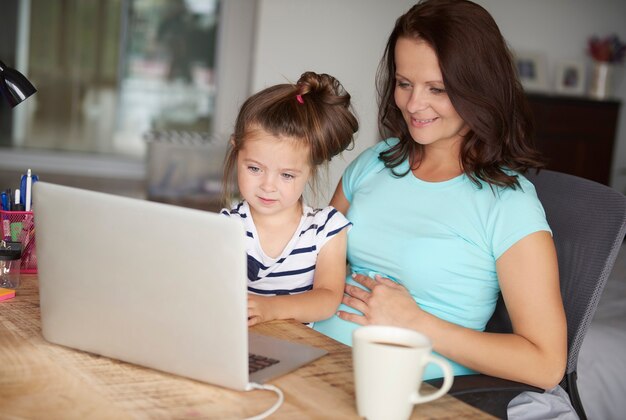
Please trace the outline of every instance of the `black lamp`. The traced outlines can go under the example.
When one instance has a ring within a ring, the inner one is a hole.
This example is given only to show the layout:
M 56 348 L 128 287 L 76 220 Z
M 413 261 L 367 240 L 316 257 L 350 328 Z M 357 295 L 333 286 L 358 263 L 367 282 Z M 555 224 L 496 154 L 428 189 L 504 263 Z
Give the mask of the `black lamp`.
M 26 77 L 16 70 L 7 66 L 0 60 L 0 90 L 12 107 L 14 107 L 36 92 L 36 88 L 30 83 Z

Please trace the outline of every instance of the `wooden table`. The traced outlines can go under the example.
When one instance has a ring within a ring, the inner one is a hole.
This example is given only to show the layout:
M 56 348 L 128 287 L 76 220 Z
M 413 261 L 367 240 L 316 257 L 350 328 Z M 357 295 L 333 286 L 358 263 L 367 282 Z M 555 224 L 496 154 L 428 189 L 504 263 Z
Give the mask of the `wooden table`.
M 276 401 L 276 395 L 268 391 L 237 392 L 49 343 L 42 338 L 40 327 L 38 281 L 36 276 L 25 275 L 15 298 L 0 303 L 0 418 L 37 419 L 172 419 L 189 418 L 198 419 L 215 418 L 224 419 L 249 417 L 265 411 Z M 356 413 L 350 348 L 296 322 L 281 321 L 259 325 L 252 328 L 257 332 L 311 344 L 328 350 L 329 354 L 310 364 L 272 382 L 285 392 L 285 402 L 271 418 L 301 419 L 306 418 L 359 418 Z M 450 396 L 446 396 L 433 402 L 416 406 L 412 418 L 433 419 L 459 419 L 490 418 L 490 416 Z

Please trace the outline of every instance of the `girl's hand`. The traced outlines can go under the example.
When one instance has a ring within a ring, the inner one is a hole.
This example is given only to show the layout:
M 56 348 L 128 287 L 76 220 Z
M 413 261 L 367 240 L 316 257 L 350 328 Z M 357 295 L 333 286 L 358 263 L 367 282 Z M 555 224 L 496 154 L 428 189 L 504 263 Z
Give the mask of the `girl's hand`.
M 271 297 L 266 297 L 252 294 L 248 294 L 248 326 L 252 326 L 260 323 L 268 321 L 272 319 L 270 312 L 270 308 L 271 306 L 270 301 Z
M 346 285 L 342 303 L 361 312 L 363 315 L 342 311 L 338 311 L 338 316 L 342 319 L 362 325 L 390 325 L 408 328 L 416 322 L 420 316 L 425 314 L 416 303 L 406 288 L 389 279 L 376 275 L 375 279 L 359 274 L 353 274 L 352 278 L 358 283 L 370 290 L 365 290 L 357 286 L 351 285 Z

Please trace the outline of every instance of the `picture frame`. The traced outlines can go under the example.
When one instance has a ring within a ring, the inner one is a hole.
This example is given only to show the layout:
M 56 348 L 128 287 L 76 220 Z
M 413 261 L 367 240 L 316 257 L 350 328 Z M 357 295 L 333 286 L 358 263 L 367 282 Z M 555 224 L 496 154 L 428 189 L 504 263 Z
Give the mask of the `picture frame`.
M 582 61 L 562 61 L 557 63 L 556 74 L 556 84 L 555 89 L 557 93 L 572 95 L 583 95 L 585 91 L 586 70 L 585 65 Z
M 514 54 L 515 63 L 519 79 L 526 91 L 548 91 L 547 70 L 547 61 L 546 56 L 538 52 L 520 51 L 516 51 Z

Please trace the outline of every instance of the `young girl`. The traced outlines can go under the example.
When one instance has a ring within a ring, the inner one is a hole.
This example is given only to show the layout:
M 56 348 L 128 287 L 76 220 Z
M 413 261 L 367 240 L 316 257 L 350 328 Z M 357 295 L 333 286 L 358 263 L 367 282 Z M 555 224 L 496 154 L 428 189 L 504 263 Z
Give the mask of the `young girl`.
M 294 319 L 307 323 L 325 319 L 334 314 L 342 299 L 346 266 L 346 251 L 347 231 L 351 223 L 333 207 L 314 209 L 304 203 L 302 197 L 305 187 L 310 183 L 314 187 L 318 167 L 346 149 L 353 141 L 353 135 L 358 129 L 358 123 L 350 108 L 350 96 L 336 79 L 329 75 L 306 72 L 301 76 L 296 85 L 282 84 L 267 88 L 249 98 L 243 105 L 239 113 L 226 158 L 224 172 L 225 202 L 230 203 L 234 172 L 236 167 L 238 189 L 244 200 L 221 212 L 225 216 L 240 218 L 246 229 L 248 244 L 248 311 L 249 325 L 276 319 Z

